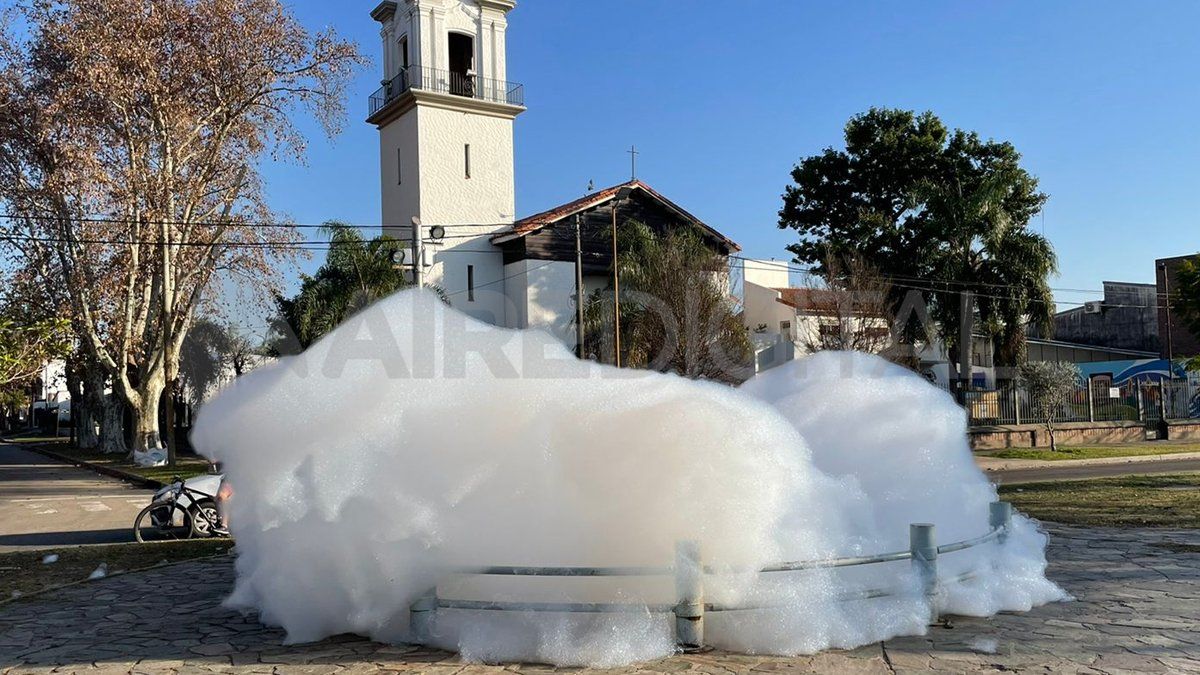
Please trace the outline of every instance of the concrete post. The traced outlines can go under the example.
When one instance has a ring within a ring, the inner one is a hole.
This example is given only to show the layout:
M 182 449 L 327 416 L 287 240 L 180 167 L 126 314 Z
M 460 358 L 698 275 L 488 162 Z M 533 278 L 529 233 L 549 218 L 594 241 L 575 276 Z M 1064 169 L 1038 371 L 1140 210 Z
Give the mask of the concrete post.
M 677 603 L 674 609 L 676 629 L 676 640 L 678 645 L 685 649 L 698 649 L 704 645 L 704 614 L 703 569 L 699 541 L 682 541 L 676 543 L 675 560 L 675 579 Z
M 937 548 L 933 524 L 910 524 L 910 547 L 912 568 L 916 574 L 922 589 L 923 594 L 930 604 L 930 624 L 935 623 L 939 620 L 938 603 Z
M 1006 542 L 1011 525 L 1012 509 L 1011 504 L 1003 501 L 998 501 L 990 503 L 989 514 L 989 524 L 992 529 L 1002 527 L 1003 529 L 999 535 L 997 541 L 1002 545 Z
M 1014 382 L 1012 386 L 1012 393 L 1014 416 L 1014 424 L 1019 425 L 1021 424 L 1020 404 L 1020 387 Z
M 1095 423 L 1095 406 L 1094 389 L 1092 380 L 1089 376 L 1087 379 L 1087 386 L 1088 408 L 1089 422 Z
M 409 630 L 412 642 L 416 644 L 426 645 L 430 643 L 436 618 L 437 601 L 436 588 L 429 591 L 410 605 L 410 621 Z
M 1138 421 L 1145 421 L 1145 416 L 1143 392 L 1141 383 L 1135 381 L 1134 384 L 1136 391 Z

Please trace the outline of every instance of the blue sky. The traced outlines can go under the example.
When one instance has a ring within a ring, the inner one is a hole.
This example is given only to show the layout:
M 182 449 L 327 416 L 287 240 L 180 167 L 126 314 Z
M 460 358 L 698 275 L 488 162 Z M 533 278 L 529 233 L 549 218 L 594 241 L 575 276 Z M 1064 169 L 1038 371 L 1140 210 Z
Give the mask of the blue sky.
M 795 234 L 775 227 L 781 194 L 796 160 L 841 142 L 841 130 L 847 118 L 874 105 L 934 111 L 948 124 L 1014 143 L 1050 198 L 1043 224 L 1060 257 L 1061 274 L 1051 285 L 1065 289 L 1099 289 L 1101 280 L 1152 282 L 1154 258 L 1196 252 L 1200 245 L 1195 219 L 1200 137 L 1197 130 L 1200 3 L 1034 2 L 803 2 L 796 0 L 522 0 L 509 18 L 509 79 L 525 83 L 528 111 L 516 121 L 517 214 L 527 215 L 581 195 L 590 179 L 601 187 L 629 178 L 629 145 L 639 148 L 639 177 L 740 243 L 748 256 L 784 258 Z M 291 4 L 310 29 L 330 25 L 356 42 L 377 63 L 359 74 L 350 91 L 350 118 L 343 134 L 329 143 L 314 130 L 307 166 L 266 166 L 270 197 L 276 209 L 305 224 L 333 218 L 364 224 L 380 223 L 377 132 L 364 122 L 368 97 L 380 81 L 378 26 L 367 16 L 375 2 L 303 0 Z M 1098 295 L 1061 291 L 1059 300 L 1080 302 Z

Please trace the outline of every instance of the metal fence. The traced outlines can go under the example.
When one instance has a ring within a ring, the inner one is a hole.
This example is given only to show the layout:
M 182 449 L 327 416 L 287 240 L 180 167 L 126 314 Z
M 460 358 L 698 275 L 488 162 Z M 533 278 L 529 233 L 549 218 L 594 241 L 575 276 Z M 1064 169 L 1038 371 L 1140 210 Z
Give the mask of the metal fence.
M 515 106 L 524 106 L 524 87 L 520 84 L 441 69 L 409 65 L 369 97 L 369 114 L 373 115 L 410 90 L 431 91 Z
M 687 650 L 704 646 L 704 617 L 713 612 L 766 610 L 781 608 L 781 604 L 721 605 L 705 601 L 705 578 L 726 572 L 704 565 L 700 543 L 693 541 L 676 543 L 674 566 L 668 567 L 555 567 L 499 566 L 462 570 L 460 575 L 540 577 L 635 577 L 674 576 L 676 603 L 658 605 L 642 603 L 616 602 L 603 603 L 483 601 L 439 597 L 437 586 L 410 605 L 410 634 L 418 644 L 428 644 L 434 635 L 438 611 L 497 611 L 601 614 L 627 612 L 673 614 L 676 643 Z M 1007 502 L 994 502 L 989 507 L 988 532 L 976 538 L 937 546 L 934 524 L 916 523 L 909 525 L 909 549 L 869 556 L 785 562 L 759 569 L 758 574 L 793 573 L 821 569 L 859 566 L 910 560 L 922 593 L 930 605 L 930 623 L 938 621 L 937 597 L 943 584 L 968 582 L 978 574 L 974 571 L 942 579 L 938 574 L 938 557 L 993 542 L 1003 545 L 1011 528 L 1012 508 Z M 869 588 L 840 594 L 839 599 L 845 601 L 900 595 L 907 591 L 894 588 Z
M 1094 422 L 1117 421 L 1152 422 L 1169 419 L 1190 419 L 1200 417 L 1200 387 L 1187 380 L 1130 381 L 1114 387 L 1101 387 L 1090 381 L 1077 387 L 1058 411 L 1056 422 Z M 1040 407 L 1030 394 L 1014 382 L 997 388 L 986 390 L 971 390 L 964 393 L 964 404 L 972 426 L 1038 423 L 1035 413 Z

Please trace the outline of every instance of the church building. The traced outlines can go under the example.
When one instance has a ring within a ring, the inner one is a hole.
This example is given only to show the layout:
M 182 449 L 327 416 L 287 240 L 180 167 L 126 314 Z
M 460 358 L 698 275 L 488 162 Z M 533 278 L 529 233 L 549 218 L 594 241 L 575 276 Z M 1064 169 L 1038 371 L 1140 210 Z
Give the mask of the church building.
M 370 99 L 369 122 L 379 129 L 384 233 L 415 244 L 405 262 L 420 264 L 422 283 L 439 288 L 452 306 L 478 319 L 507 328 L 544 328 L 573 345 L 576 281 L 576 226 L 580 228 L 584 295 L 609 285 L 613 252 L 612 225 L 636 219 L 659 231 L 686 225 L 695 227 L 715 250 L 727 256 L 739 250 L 738 245 L 637 179 L 590 193 L 576 200 L 517 220 L 514 179 L 514 122 L 526 110 L 523 86 L 510 81 L 506 61 L 507 18 L 516 0 L 390 0 L 380 3 L 370 14 L 381 26 L 384 74 L 381 87 Z

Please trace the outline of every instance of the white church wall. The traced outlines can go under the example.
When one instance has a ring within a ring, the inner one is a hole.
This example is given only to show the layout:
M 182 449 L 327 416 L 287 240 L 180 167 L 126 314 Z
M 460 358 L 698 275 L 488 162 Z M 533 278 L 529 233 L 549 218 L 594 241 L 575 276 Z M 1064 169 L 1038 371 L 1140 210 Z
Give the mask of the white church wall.
M 575 306 L 573 298 L 575 282 L 575 267 L 573 263 L 557 261 L 530 261 L 529 268 L 525 276 L 528 285 L 527 296 L 527 327 L 544 328 L 566 344 L 573 345 L 575 341 L 575 329 L 573 325 Z
M 426 283 L 440 288 L 446 294 L 451 306 L 479 320 L 502 326 L 507 325 L 509 311 L 506 293 L 507 276 L 501 252 L 489 244 L 487 238 L 481 231 L 478 238 L 470 239 L 449 238 L 466 236 L 465 232 L 491 228 L 447 228 L 448 238 L 441 244 L 427 244 L 427 261 L 433 263 L 426 270 Z
M 422 104 L 416 111 L 420 154 L 421 219 L 428 224 L 492 224 L 513 222 L 515 209 L 514 185 L 513 120 L 476 113 L 468 113 Z M 469 178 L 466 146 L 470 145 Z
M 420 154 L 414 151 L 418 142 L 418 116 L 410 114 L 402 116 L 380 129 L 381 186 L 382 208 L 381 221 L 387 233 L 398 238 L 408 236 L 407 228 L 412 218 L 420 213 L 420 199 L 421 169 Z M 390 228 L 405 227 L 403 232 Z
M 529 263 L 528 259 L 504 265 L 504 272 L 505 278 L 504 289 L 509 308 L 506 320 L 505 326 L 509 328 L 525 328 L 528 324 L 528 297 L 525 272 Z

